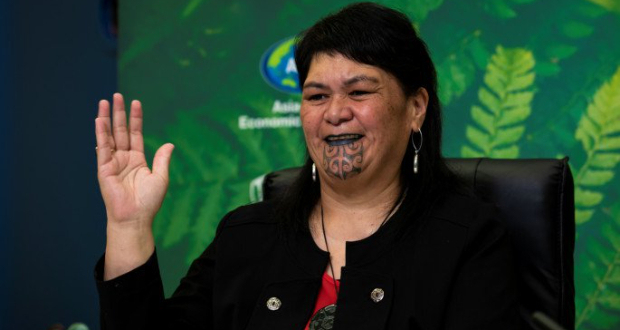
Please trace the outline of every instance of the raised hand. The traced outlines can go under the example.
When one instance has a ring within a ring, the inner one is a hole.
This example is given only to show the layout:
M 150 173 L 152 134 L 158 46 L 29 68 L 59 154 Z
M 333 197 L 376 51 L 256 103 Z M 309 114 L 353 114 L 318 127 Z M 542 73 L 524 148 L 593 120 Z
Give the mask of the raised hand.
M 162 204 L 168 185 L 168 170 L 171 156 L 174 146 L 168 143 L 160 147 L 155 154 L 152 172 L 146 163 L 142 131 L 142 107 L 139 101 L 132 101 L 128 126 L 123 97 L 118 93 L 113 96 L 113 113 L 111 118 L 109 101 L 100 100 L 98 117 L 96 123 L 98 178 L 108 217 L 105 273 L 103 278 L 110 279 L 122 274 L 144 263 L 153 252 L 154 246 L 152 231 L 152 221 Z

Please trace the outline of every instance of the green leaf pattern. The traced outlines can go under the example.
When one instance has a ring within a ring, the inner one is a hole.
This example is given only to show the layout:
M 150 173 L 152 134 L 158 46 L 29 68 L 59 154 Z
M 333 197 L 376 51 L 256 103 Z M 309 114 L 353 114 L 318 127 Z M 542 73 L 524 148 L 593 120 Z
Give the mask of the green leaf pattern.
M 484 77 L 484 85 L 478 90 L 478 98 L 481 104 L 471 106 L 471 116 L 476 125 L 467 125 L 465 135 L 470 144 L 462 146 L 461 155 L 465 157 L 517 158 L 519 154 L 518 143 L 525 133 L 524 121 L 531 115 L 531 105 L 534 95 L 534 88 L 535 74 L 533 70 L 535 63 L 533 55 L 530 51 L 520 48 L 508 49 L 498 46 L 487 67 Z
M 467 91 L 475 79 L 478 68 L 485 68 L 487 64 L 490 54 L 486 47 L 480 38 L 481 32 L 477 30 L 461 39 L 446 57 L 437 63 L 437 75 L 440 82 L 439 89 L 439 96 L 442 103 L 445 106 L 451 103 L 454 99 L 459 97 Z
M 517 11 L 512 7 L 515 6 L 520 5 L 532 2 L 535 0 L 487 0 L 483 2 L 483 6 L 484 10 L 490 14 L 499 18 L 508 19 L 513 18 L 517 16 Z
M 620 14 L 620 2 L 616 0 L 587 0 L 589 1 L 598 5 L 599 5 L 604 8 L 617 14 Z
M 620 206 L 617 204 L 604 214 L 605 220 L 596 234 L 586 238 L 586 248 L 584 252 L 576 256 L 576 264 L 581 266 L 575 269 L 576 276 L 583 280 L 576 282 L 577 295 L 575 303 L 577 312 L 576 317 L 576 329 L 617 329 L 620 324 L 620 315 L 608 311 L 615 310 L 620 303 Z
M 575 135 L 576 139 L 581 142 L 586 155 L 586 160 L 576 173 L 575 184 L 576 223 L 580 225 L 591 220 L 594 212 L 593 208 L 603 201 L 603 193 L 597 192 L 597 188 L 607 184 L 614 178 L 614 171 L 620 160 L 620 119 L 620 66 L 610 80 L 601 86 L 594 96 L 580 120 Z

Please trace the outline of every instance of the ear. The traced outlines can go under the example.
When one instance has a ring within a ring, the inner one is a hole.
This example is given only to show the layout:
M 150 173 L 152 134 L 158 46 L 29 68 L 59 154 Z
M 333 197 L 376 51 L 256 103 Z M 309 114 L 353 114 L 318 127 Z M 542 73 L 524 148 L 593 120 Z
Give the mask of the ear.
M 429 100 L 429 96 L 427 90 L 421 87 L 415 94 L 411 95 L 408 99 L 408 106 L 412 114 L 411 129 L 417 133 L 420 129 L 424 121 Z

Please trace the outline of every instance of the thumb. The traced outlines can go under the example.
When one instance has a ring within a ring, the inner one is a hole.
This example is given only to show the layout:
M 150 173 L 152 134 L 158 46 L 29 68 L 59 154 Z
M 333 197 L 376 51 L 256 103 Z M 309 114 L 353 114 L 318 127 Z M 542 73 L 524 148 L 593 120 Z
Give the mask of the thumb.
M 170 143 L 166 143 L 159 148 L 155 154 L 153 162 L 153 173 L 154 173 L 168 180 L 169 166 L 171 158 L 172 153 L 174 149 L 174 145 Z

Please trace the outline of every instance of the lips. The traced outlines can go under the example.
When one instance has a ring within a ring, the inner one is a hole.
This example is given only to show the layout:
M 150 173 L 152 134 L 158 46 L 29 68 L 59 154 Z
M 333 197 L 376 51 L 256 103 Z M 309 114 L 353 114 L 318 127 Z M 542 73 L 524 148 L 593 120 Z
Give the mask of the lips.
M 359 134 L 341 134 L 337 135 L 331 135 L 327 136 L 324 140 L 326 141 L 328 145 L 333 146 L 337 146 L 344 145 L 356 142 L 357 141 L 363 137 L 363 135 Z

